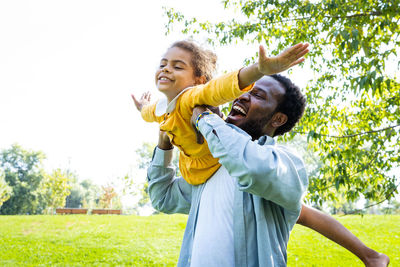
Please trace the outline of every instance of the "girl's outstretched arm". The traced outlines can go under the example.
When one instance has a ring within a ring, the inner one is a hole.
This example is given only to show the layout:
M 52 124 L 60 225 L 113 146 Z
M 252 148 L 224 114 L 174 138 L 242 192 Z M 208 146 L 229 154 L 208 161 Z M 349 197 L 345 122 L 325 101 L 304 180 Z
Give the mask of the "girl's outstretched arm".
M 308 206 L 302 205 L 301 213 L 297 223 L 307 227 L 319 233 L 345 248 L 362 260 L 366 267 L 386 267 L 389 263 L 389 257 L 386 255 L 378 252 L 368 247 L 359 239 L 338 221 L 332 217 Z

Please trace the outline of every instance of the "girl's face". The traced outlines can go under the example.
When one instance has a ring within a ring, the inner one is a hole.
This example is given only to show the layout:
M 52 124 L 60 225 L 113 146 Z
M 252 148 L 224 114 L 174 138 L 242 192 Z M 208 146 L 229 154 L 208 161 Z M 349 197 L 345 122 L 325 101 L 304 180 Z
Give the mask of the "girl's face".
M 170 101 L 184 89 L 188 87 L 192 86 L 196 84 L 196 79 L 194 74 L 194 70 L 191 63 L 191 53 L 187 51 L 177 47 L 169 48 L 160 61 L 160 65 L 156 72 L 155 76 L 155 80 L 158 90 L 166 95 L 168 100 Z

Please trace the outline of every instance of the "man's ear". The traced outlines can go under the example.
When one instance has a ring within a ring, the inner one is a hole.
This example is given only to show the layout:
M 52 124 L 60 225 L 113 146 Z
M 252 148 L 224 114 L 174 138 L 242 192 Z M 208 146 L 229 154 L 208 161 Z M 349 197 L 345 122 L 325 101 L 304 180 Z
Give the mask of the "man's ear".
M 207 81 L 205 75 L 203 75 L 199 77 L 195 77 L 195 79 L 196 85 L 203 84 L 205 84 Z
M 271 126 L 272 125 L 275 128 L 277 128 L 283 125 L 287 122 L 288 118 L 286 114 L 279 112 L 278 112 L 274 114 L 271 120 L 272 122 Z

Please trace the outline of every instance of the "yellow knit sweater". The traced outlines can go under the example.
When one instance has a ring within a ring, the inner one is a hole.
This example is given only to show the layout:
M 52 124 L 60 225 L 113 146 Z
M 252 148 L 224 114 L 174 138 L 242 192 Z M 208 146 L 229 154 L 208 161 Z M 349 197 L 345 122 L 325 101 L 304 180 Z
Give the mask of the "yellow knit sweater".
M 245 92 L 253 88 L 253 84 L 240 91 L 238 77 L 238 71 L 236 71 L 212 80 L 206 84 L 195 86 L 184 90 L 167 105 L 162 105 L 161 101 L 143 107 L 141 113 L 144 120 L 150 122 L 158 122 L 160 125 L 160 130 L 166 131 L 172 143 L 180 149 L 179 160 L 179 169 L 184 179 L 190 184 L 195 185 L 202 184 L 216 172 L 220 166 L 217 159 L 212 156 L 208 148 L 206 141 L 202 144 L 197 144 L 195 131 L 193 129 L 190 122 L 194 107 L 200 105 L 206 105 L 217 106 L 231 101 L 235 99 Z

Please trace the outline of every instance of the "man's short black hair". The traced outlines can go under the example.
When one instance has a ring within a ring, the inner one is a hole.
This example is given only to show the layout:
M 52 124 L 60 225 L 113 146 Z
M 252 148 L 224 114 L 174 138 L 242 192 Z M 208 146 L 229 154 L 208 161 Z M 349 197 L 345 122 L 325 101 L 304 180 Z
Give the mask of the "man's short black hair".
M 271 75 L 271 77 L 278 81 L 285 89 L 285 93 L 284 98 L 278 106 L 274 112 L 280 112 L 287 115 L 288 119 L 286 123 L 275 130 L 274 136 L 282 135 L 285 133 L 290 131 L 300 119 L 304 112 L 306 104 L 306 100 L 304 96 L 301 92 L 299 87 L 294 84 L 290 79 L 284 76 L 277 74 Z

